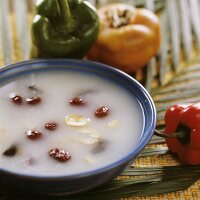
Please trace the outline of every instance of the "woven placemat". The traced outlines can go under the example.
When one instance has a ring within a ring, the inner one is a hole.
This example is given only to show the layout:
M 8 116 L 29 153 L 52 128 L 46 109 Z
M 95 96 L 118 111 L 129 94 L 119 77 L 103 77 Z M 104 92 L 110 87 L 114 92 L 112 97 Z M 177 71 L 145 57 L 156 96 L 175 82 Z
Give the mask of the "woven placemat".
M 186 190 L 177 192 L 164 194 L 158 195 L 141 197 L 127 198 L 122 198 L 119 200 L 200 200 L 200 181 L 198 181 Z M 163 154 L 165 155 L 160 155 L 145 157 L 139 158 L 135 161 L 134 165 L 137 166 L 145 167 L 162 166 L 170 166 L 175 165 L 178 163 L 172 156 L 168 154 Z M 13 53 L 13 62 L 18 62 L 23 60 L 22 54 L 20 52 L 19 47 L 19 43 L 17 40 L 15 27 L 13 23 L 13 15 L 12 17 L 11 15 L 10 20 L 12 30 L 13 48 L 14 46 Z M 0 66 L 3 66 L 4 64 L 1 49 L 0 52 Z M 156 146 L 167 146 L 164 144 L 160 144 Z M 152 145 L 150 146 L 154 146 L 156 145 Z

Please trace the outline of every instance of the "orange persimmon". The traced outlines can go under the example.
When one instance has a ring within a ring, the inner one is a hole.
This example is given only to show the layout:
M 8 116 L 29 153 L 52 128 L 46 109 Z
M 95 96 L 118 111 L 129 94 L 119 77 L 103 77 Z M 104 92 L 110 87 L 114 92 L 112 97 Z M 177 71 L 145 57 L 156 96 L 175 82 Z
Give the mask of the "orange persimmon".
M 98 11 L 98 13 L 100 20 L 100 29 L 97 41 L 93 46 L 88 53 L 87 57 L 88 59 L 98 61 L 118 68 L 124 71 L 129 73 L 133 72 L 147 64 L 152 57 L 156 54 L 159 48 L 161 39 L 159 19 L 154 13 L 146 9 L 136 8 L 128 4 L 124 4 L 116 3 L 117 4 L 112 4 L 101 7 Z

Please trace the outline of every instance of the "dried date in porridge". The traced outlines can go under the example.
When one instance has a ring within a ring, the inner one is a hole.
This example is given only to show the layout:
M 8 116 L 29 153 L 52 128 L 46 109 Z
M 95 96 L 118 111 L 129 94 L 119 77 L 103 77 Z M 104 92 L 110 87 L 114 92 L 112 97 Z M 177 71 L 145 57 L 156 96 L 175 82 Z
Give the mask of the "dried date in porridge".
M 51 131 L 53 131 L 57 129 L 57 123 L 53 122 L 50 122 L 45 124 L 45 128 Z
M 23 103 L 23 100 L 21 96 L 13 94 L 11 94 L 10 97 L 13 103 L 19 105 Z
M 108 107 L 104 106 L 103 106 L 99 108 L 95 111 L 95 116 L 97 117 L 102 118 L 108 115 L 109 110 Z
M 49 151 L 49 155 L 56 160 L 61 162 L 65 162 L 69 160 L 71 157 L 71 156 L 68 152 L 63 149 L 55 148 L 56 149 L 52 149 Z
M 41 103 L 41 98 L 39 97 L 29 97 L 27 98 L 26 99 L 26 103 L 30 105 L 36 105 L 40 103 Z
M 3 152 L 3 155 L 6 156 L 11 157 L 15 156 L 18 150 L 17 146 L 15 145 L 13 145 L 11 146 Z
M 41 138 L 42 137 L 42 133 L 38 131 L 32 130 L 28 130 L 26 133 L 27 138 L 31 139 L 32 140 L 36 140 Z
M 85 104 L 84 100 L 80 97 L 75 97 L 73 98 L 68 102 L 72 105 L 75 106 L 80 106 Z

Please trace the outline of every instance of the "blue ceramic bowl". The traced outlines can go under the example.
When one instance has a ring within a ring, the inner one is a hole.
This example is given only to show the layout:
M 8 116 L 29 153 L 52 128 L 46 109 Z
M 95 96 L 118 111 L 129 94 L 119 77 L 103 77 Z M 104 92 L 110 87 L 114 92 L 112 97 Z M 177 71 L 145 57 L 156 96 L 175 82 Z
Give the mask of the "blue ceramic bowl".
M 51 60 L 31 60 L 9 65 L 0 69 L 0 82 L 25 74 L 37 71 L 57 70 L 61 70 L 65 73 L 70 70 L 94 74 L 111 80 L 129 92 L 133 97 L 137 99 L 141 107 L 143 114 L 144 125 L 140 140 L 136 146 L 122 159 L 102 168 L 84 173 L 67 176 L 55 176 L 51 177 L 49 176 L 43 177 L 19 174 L 0 169 L 0 182 L 2 182 L 26 191 L 37 193 L 50 194 L 71 194 L 84 191 L 101 185 L 119 175 L 124 169 L 129 164 L 136 159 L 137 156 L 149 141 L 154 131 L 156 122 L 156 112 L 154 104 L 150 96 L 143 86 L 134 79 L 125 73 L 112 67 L 95 62 L 79 60 L 58 59 L 60 60 L 49 59 Z

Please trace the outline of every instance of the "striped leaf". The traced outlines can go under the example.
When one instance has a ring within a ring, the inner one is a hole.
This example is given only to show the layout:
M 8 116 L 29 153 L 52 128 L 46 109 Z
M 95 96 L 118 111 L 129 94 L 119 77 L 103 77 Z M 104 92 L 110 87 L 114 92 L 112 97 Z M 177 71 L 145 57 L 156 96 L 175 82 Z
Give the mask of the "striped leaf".
M 196 61 L 198 64 L 192 64 L 191 66 L 189 62 L 187 66 L 181 71 L 175 74 L 174 75 L 174 76 L 168 84 L 164 86 L 159 87 L 152 91 L 152 96 L 156 105 L 157 111 L 157 116 L 158 124 L 162 126 L 164 122 L 163 122 L 165 111 L 168 107 L 174 104 L 181 103 L 188 103 L 186 102 L 192 103 L 196 102 L 200 100 L 200 85 L 199 87 L 200 76 L 200 63 L 198 58 Z
M 168 167 L 140 168 L 127 169 L 122 175 L 125 176 L 131 176 L 129 175 L 135 176 L 132 178 L 115 180 L 107 184 L 102 187 L 92 191 L 77 196 L 67 197 L 57 197 L 57 198 L 49 196 L 45 197 L 38 196 L 34 194 L 30 195 L 31 194 L 23 194 L 19 192 L 10 192 L 9 195 L 1 194 L 0 199 L 19 199 L 23 200 L 28 199 L 39 199 L 48 200 L 52 199 L 63 200 L 90 200 L 97 199 L 101 200 L 102 199 L 107 200 L 114 199 L 118 199 L 122 197 L 129 197 L 151 195 L 170 192 L 182 190 L 187 188 L 197 180 L 200 175 L 200 166 L 192 167 L 187 167 L 179 166 L 175 167 L 171 166 L 173 167 Z M 146 177 L 137 177 L 142 175 L 149 175 Z
M 200 14 L 200 2 L 197 0 L 190 0 L 189 3 L 190 14 L 191 13 L 193 13 L 189 16 L 191 16 L 192 27 L 196 38 L 197 44 L 197 48 L 199 48 L 200 50 L 200 28 L 199 24 Z
M 13 0 L 15 15 L 16 22 L 16 26 L 17 34 L 20 46 L 20 49 L 23 55 L 23 57 L 25 60 L 29 58 L 30 50 L 30 29 L 28 23 L 28 15 L 27 0 Z
M 8 64 L 12 63 L 13 48 L 12 41 L 12 33 L 10 25 L 9 12 L 8 1 L 2 0 L 0 0 L 0 29 L 1 45 L 2 43 L 1 47 L 3 54 L 4 64 Z

